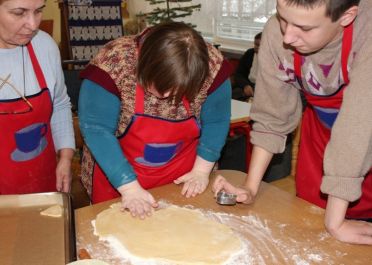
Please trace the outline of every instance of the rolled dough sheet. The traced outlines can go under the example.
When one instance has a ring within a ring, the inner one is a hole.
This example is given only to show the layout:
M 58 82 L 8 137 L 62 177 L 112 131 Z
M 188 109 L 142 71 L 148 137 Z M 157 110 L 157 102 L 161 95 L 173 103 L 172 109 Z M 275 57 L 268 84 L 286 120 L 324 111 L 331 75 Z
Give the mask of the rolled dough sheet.
M 103 261 L 95 259 L 87 259 L 83 260 L 80 260 L 69 263 L 66 265 L 109 265 L 109 264 Z
M 229 259 L 229 257 L 243 249 L 243 244 L 240 238 L 227 226 L 216 221 L 206 218 L 200 211 L 172 206 L 155 211 L 151 217 L 144 220 L 138 218 L 134 218 L 127 212 L 120 211 L 120 207 L 113 205 L 113 207 L 105 210 L 98 214 L 95 221 L 95 232 L 101 239 L 110 241 L 112 237 L 117 241 L 132 255 L 141 259 L 148 259 L 168 262 L 171 264 L 222 264 Z
M 63 209 L 61 205 L 56 204 L 40 212 L 40 215 L 52 217 L 61 217 L 63 212 Z

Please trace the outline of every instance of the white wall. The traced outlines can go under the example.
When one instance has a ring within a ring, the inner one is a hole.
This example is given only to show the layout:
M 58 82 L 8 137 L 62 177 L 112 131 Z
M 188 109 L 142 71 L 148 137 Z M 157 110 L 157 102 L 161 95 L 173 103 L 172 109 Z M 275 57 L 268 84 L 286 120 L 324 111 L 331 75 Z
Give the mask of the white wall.
M 182 21 L 189 22 L 193 24 L 197 25 L 197 30 L 203 33 L 204 36 L 213 36 L 214 32 L 214 18 L 215 9 L 217 6 L 214 1 L 200 0 L 192 0 L 194 1 L 185 3 L 185 5 L 196 4 L 202 4 L 203 16 L 197 16 L 198 11 L 195 11 L 193 15 L 189 17 L 182 18 Z M 215 39 L 212 37 L 208 40 L 221 44 L 221 49 L 228 52 L 242 54 L 248 47 L 253 47 L 253 43 L 240 41 L 237 42 L 225 40 Z M 136 14 L 149 12 L 154 9 L 155 5 L 152 6 L 148 4 L 148 2 L 144 0 L 128 0 L 128 10 L 132 19 Z
M 144 13 L 149 12 L 153 9 L 153 6 L 150 6 L 147 1 L 143 0 L 127 0 L 128 2 L 128 10 L 130 14 L 131 17 L 134 18 L 136 14 L 140 13 L 140 12 Z
M 58 6 L 58 2 L 53 0 L 47 0 L 45 9 L 43 11 L 43 19 L 53 19 L 53 37 L 56 42 L 59 43 L 61 39 L 61 35 L 60 16 L 60 10 Z

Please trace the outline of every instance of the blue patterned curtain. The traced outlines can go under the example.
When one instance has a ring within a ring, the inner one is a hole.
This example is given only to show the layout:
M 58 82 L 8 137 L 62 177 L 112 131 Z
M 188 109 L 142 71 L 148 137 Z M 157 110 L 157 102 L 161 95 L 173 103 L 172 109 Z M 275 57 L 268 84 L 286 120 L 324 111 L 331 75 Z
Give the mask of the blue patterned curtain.
M 70 52 L 73 60 L 89 60 L 95 56 L 100 48 L 106 43 L 123 35 L 123 29 L 121 9 L 121 4 L 122 0 L 64 0 L 67 10 L 67 20 Z

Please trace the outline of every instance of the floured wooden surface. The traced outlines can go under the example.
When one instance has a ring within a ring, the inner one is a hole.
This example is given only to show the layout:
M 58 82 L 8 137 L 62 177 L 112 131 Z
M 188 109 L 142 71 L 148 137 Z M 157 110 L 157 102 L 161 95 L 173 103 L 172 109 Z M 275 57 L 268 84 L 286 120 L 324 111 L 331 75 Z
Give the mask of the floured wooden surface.
M 325 253 L 318 247 L 311 247 L 310 242 L 304 243 L 299 242 L 294 239 L 289 237 L 285 239 L 281 237 L 276 237 L 271 229 L 268 221 L 260 219 L 257 215 L 238 216 L 226 213 L 204 210 L 200 211 L 208 220 L 214 220 L 219 223 L 224 224 L 237 234 L 243 244 L 242 248 L 231 256 L 226 262 L 220 264 L 229 265 L 280 264 L 295 264 L 302 265 L 318 263 L 335 264 L 331 262 L 325 262 L 331 260 L 329 254 Z M 85 247 L 90 254 L 95 258 L 104 260 L 113 265 L 129 264 L 136 265 L 156 265 L 193 264 L 186 261 L 178 263 L 151 259 L 151 255 L 146 250 L 151 248 L 151 244 L 158 245 L 159 238 L 154 236 L 149 246 L 144 245 L 142 249 L 147 257 L 147 259 L 136 257 L 127 249 L 120 246 L 119 242 L 112 240 L 101 241 L 97 244 L 91 244 Z M 274 223 L 275 228 L 284 234 L 289 227 L 286 224 Z M 331 237 L 325 232 L 318 235 L 320 240 L 324 240 Z M 173 207 L 166 202 L 162 201 L 160 207 Z M 343 256 L 342 252 L 335 252 L 335 255 Z M 215 264 L 213 263 L 202 262 L 198 264 Z M 194 231 L 190 225 L 190 234 Z M 192 206 L 186 206 L 186 208 L 192 208 Z M 92 225 L 92 233 L 94 233 L 94 229 Z M 133 243 L 138 243 L 138 241 L 133 241 Z
M 244 246 L 244 251 L 232 258 L 226 265 L 275 264 L 294 264 L 298 265 L 317 264 L 369 264 L 372 259 L 372 252 L 370 246 L 351 245 L 339 242 L 333 238 L 325 231 L 323 221 L 324 210 L 297 198 L 271 185 L 262 183 L 256 202 L 251 205 L 220 206 L 214 202 L 213 193 L 209 190 L 194 198 L 186 199 L 180 195 L 182 187 L 173 184 L 151 190 L 151 192 L 157 200 L 161 200 L 169 205 L 173 204 L 187 208 L 200 209 L 205 216 L 227 225 L 242 239 Z M 116 200 L 79 209 L 75 212 L 76 220 L 76 232 L 77 248 L 86 248 L 93 258 L 101 259 L 112 265 L 143 264 L 149 265 L 160 264 L 153 262 L 131 263 L 130 258 L 126 258 L 117 253 L 108 243 L 98 240 L 91 223 L 96 217 L 98 213 L 109 207 Z M 240 172 L 225 170 L 220 172 L 238 184 L 243 181 L 245 174 Z

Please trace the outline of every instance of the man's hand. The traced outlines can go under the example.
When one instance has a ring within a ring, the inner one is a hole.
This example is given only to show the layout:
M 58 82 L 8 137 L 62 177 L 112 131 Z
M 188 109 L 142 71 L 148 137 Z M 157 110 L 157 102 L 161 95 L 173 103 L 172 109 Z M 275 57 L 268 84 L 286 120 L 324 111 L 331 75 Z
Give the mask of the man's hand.
M 214 193 L 216 198 L 219 191 L 223 190 L 228 193 L 237 195 L 236 201 L 241 203 L 248 204 L 252 203 L 255 199 L 255 195 L 249 190 L 241 187 L 236 187 L 234 186 L 226 180 L 223 176 L 219 175 L 218 175 L 212 185 L 212 190 Z
M 137 180 L 134 181 L 119 187 L 118 190 L 121 194 L 122 198 L 122 209 L 128 209 L 133 217 L 138 217 L 143 220 L 146 216 L 151 216 L 153 209 L 158 207 L 158 204 L 150 193 L 141 187 Z
M 338 240 L 348 243 L 359 244 L 363 244 L 372 245 L 372 224 L 367 222 L 362 221 L 350 220 L 344 220 L 339 226 L 335 227 L 326 227 L 329 233 Z
M 363 244 L 372 245 L 372 224 L 367 222 L 354 220 L 346 220 L 345 218 L 346 212 L 349 202 L 339 198 L 329 195 L 328 197 L 326 210 L 325 215 L 325 226 L 328 232 L 337 239 L 343 242 L 351 243 L 356 244 Z

